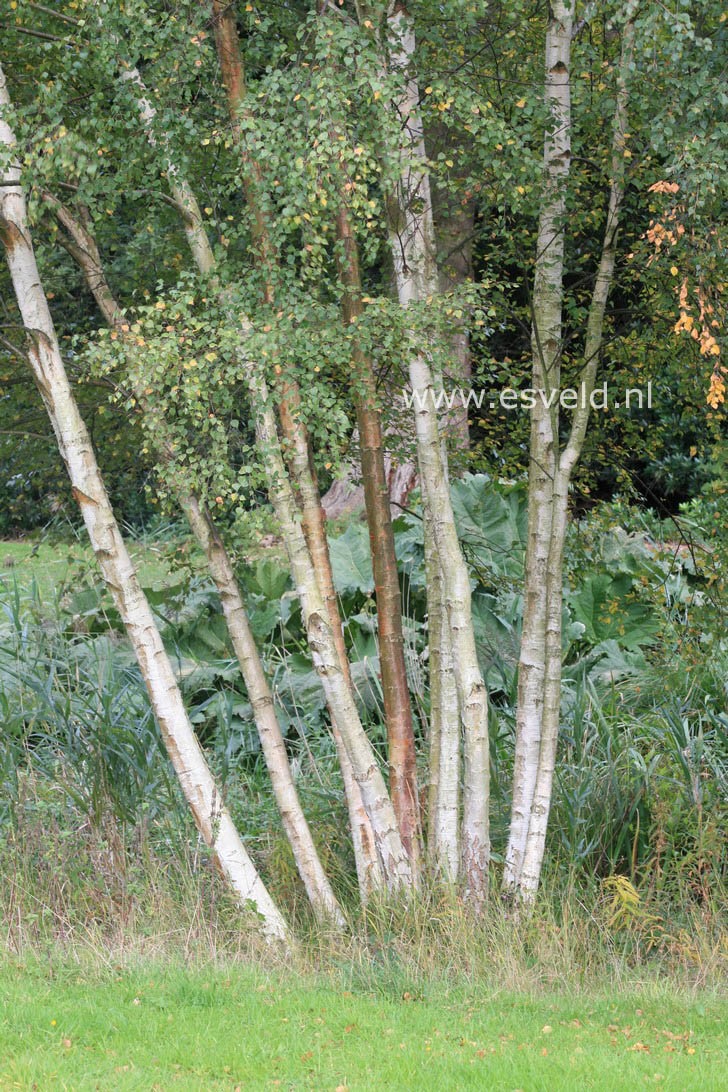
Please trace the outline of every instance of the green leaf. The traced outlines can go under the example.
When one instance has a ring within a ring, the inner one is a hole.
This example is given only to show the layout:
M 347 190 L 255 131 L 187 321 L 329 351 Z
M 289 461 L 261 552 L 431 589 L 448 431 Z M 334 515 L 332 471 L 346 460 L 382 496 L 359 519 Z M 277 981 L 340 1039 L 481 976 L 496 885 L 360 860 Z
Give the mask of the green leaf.
M 628 589 L 620 581 L 603 572 L 586 578 L 577 592 L 570 597 L 570 604 L 575 620 L 584 624 L 585 638 L 590 644 L 596 645 L 603 641 L 614 640 L 618 646 L 627 649 L 635 649 L 651 642 L 660 628 L 651 609 L 644 604 L 627 601 L 625 593 Z
M 344 534 L 330 541 L 330 553 L 335 586 L 340 594 L 359 592 L 370 594 L 374 591 L 374 582 L 369 543 L 368 532 L 363 524 L 357 523 L 349 526 Z

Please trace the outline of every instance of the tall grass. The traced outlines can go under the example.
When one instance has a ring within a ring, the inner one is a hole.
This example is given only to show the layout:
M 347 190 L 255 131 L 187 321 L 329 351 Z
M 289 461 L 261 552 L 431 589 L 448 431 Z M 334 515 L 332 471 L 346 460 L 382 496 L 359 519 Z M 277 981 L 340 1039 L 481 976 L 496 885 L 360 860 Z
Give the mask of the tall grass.
M 713 661 L 689 682 L 676 671 L 668 686 L 657 668 L 601 689 L 585 678 L 572 683 L 565 707 L 544 885 L 537 911 L 528 922 L 513 923 L 497 899 L 498 862 L 506 836 L 513 751 L 513 706 L 507 698 L 491 713 L 495 852 L 491 904 L 482 919 L 475 921 L 453 891 L 431 887 L 415 901 L 358 908 L 341 788 L 329 741 L 313 732 L 291 741 L 301 793 L 326 867 L 350 915 L 351 930 L 344 941 L 319 934 L 311 918 L 256 749 L 230 745 L 232 714 L 204 737 L 213 763 L 224 777 L 228 802 L 270 887 L 305 938 L 297 959 L 373 988 L 415 990 L 434 977 L 489 977 L 522 989 L 669 972 L 690 983 L 717 982 L 727 969 L 726 906 L 728 795 L 727 719 L 720 703 L 722 668 Z M 264 958 L 216 875 L 184 809 L 156 729 L 141 681 L 124 641 L 112 633 L 76 633 L 61 603 L 6 587 L 0 594 L 0 710 L 5 742 L 0 754 L 0 927 L 5 947 L 20 951 L 57 944 L 123 958 L 124 953 L 184 952 L 185 958 Z M 203 732 L 212 696 L 204 671 L 199 695 L 188 685 L 187 698 Z M 225 701 L 215 708 L 233 708 L 229 679 L 221 675 Z M 277 649 L 280 667 L 300 650 Z

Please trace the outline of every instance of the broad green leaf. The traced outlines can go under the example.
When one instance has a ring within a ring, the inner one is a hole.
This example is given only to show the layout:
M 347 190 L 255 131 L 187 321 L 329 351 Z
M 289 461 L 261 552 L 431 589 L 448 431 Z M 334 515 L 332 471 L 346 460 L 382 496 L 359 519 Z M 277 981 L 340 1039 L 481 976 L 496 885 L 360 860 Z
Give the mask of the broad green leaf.
M 359 592 L 370 594 L 374 591 L 374 583 L 368 533 L 363 523 L 351 523 L 343 535 L 330 540 L 330 553 L 335 586 L 340 594 Z

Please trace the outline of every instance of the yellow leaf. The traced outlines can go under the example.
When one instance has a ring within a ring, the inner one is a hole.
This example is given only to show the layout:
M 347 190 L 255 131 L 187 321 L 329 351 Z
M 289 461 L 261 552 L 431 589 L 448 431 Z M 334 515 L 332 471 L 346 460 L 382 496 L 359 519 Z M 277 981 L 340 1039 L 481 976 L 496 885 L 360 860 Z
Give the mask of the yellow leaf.
M 520 98 L 515 104 L 517 108 L 522 108 L 524 107 L 526 102 L 525 98 Z

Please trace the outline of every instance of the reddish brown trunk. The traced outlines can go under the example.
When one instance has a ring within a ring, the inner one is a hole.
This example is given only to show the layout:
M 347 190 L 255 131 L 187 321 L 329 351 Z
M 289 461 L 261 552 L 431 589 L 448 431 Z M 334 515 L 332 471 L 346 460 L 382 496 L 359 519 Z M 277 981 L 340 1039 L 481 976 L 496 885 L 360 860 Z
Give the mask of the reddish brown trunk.
M 360 437 L 361 466 L 376 593 L 381 674 L 388 741 L 391 795 L 403 842 L 414 864 L 419 858 L 419 816 L 415 743 L 405 663 L 400 592 L 382 438 L 381 419 L 377 404 L 376 379 L 371 359 L 355 346 L 352 353 L 356 374 L 353 391 Z M 342 286 L 342 313 L 346 325 L 354 323 L 362 313 L 361 286 L 357 244 L 343 198 L 337 216 L 338 259 L 339 275 Z
M 349 676 L 349 668 L 331 567 L 325 528 L 325 516 L 309 456 L 307 432 L 300 416 L 300 393 L 297 385 L 278 379 L 277 390 L 279 401 L 279 415 L 286 453 L 301 505 L 302 525 L 336 640 L 343 671 Z M 258 161 L 250 154 L 242 135 L 239 119 L 244 110 L 245 80 L 234 13 L 226 0 L 213 0 L 213 23 L 218 56 L 228 99 L 234 137 L 239 146 L 244 167 L 243 183 L 251 221 L 251 228 L 258 259 L 265 274 L 266 282 L 264 292 L 266 302 L 273 305 L 275 298 L 273 275 L 276 258 L 263 201 L 262 173 Z
M 279 417 L 292 478 L 298 492 L 302 527 L 332 630 L 341 667 L 351 687 L 351 677 L 331 565 L 325 527 L 325 515 L 309 454 L 307 431 L 300 417 L 300 393 L 297 385 L 280 378 L 277 384 Z M 264 298 L 272 306 L 275 300 L 274 269 L 277 257 L 271 238 L 263 198 L 262 174 L 259 163 L 250 153 L 242 134 L 239 119 L 244 113 L 245 79 L 234 12 L 225 0 L 212 0 L 213 24 L 218 57 L 226 90 L 234 138 L 239 147 L 244 168 L 243 184 L 251 219 L 251 232 L 265 278 Z M 332 729 L 342 767 L 355 847 L 360 846 L 357 867 L 364 902 L 371 888 L 377 886 L 378 863 L 373 830 L 364 810 L 358 786 L 349 768 L 349 761 L 331 709 Z

